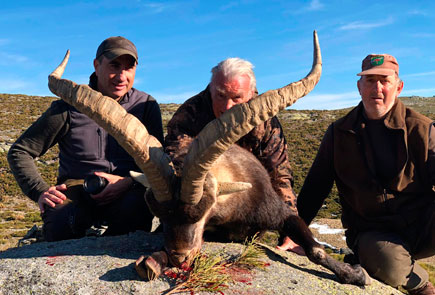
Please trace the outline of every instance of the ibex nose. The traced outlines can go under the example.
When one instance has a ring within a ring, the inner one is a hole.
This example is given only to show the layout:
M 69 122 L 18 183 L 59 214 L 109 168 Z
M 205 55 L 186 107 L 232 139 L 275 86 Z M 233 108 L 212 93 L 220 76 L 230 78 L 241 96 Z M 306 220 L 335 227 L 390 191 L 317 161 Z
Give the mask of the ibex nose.
M 169 252 L 168 250 L 169 255 L 169 259 L 172 265 L 173 264 L 175 266 L 180 267 L 188 258 L 191 251 L 184 251 L 170 250 Z

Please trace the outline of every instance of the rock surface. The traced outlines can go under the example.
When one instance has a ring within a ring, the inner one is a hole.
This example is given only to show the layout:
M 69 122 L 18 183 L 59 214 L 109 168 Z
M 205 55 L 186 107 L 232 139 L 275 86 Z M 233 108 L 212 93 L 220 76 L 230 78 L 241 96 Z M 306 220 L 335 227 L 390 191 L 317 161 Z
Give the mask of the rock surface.
M 71 240 L 51 243 L 43 242 L 17 248 L 13 248 L 0 253 L 0 295 L 19 294 L 99 294 L 103 295 L 116 294 L 163 294 L 173 286 L 171 279 L 164 276 L 154 281 L 148 282 L 142 281 L 136 273 L 134 267 L 134 261 L 142 254 L 148 255 L 162 247 L 162 237 L 158 234 L 136 232 L 128 235 L 113 237 L 88 237 L 76 240 Z M 271 264 L 264 271 L 256 270 L 249 274 L 249 278 L 231 285 L 222 293 L 227 294 L 374 294 L 403 294 L 375 280 L 371 285 L 364 288 L 337 283 L 335 276 L 327 270 L 309 262 L 306 257 L 302 257 L 295 254 L 272 249 L 267 249 L 266 253 L 268 257 L 266 262 Z M 205 243 L 203 251 L 216 251 L 222 249 L 231 253 L 237 253 L 243 248 L 239 244 Z

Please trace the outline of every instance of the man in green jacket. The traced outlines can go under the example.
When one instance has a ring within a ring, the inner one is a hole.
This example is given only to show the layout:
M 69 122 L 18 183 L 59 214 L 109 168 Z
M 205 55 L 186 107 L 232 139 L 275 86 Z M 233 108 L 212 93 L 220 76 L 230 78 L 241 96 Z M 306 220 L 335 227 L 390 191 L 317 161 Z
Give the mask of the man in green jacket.
M 253 70 L 253 65 L 248 61 L 238 58 L 227 58 L 212 69 L 212 75 L 210 83 L 203 91 L 184 102 L 175 113 L 167 125 L 168 134 L 165 138 L 165 149 L 171 158 L 178 173 L 182 171 L 183 160 L 192 141 L 207 124 L 220 116 L 235 105 L 247 102 L 257 95 L 256 80 Z M 281 125 L 277 117 L 275 116 L 256 127 L 249 133 L 240 139 L 237 144 L 249 151 L 262 163 L 270 175 L 273 187 L 278 194 L 292 209 L 296 210 L 295 203 L 295 196 L 292 188 L 293 178 L 287 152 L 287 145 Z
M 334 182 L 337 186 L 342 207 L 342 222 L 346 232 L 347 244 L 354 252 L 356 258 L 370 275 L 394 287 L 402 286 L 411 294 L 435 294 L 435 287 L 429 282 L 427 272 L 414 261 L 418 259 L 433 256 L 435 252 L 435 132 L 432 120 L 406 107 L 398 98 L 404 84 L 399 77 L 399 65 L 393 56 L 386 54 L 370 54 L 362 61 L 362 71 L 357 75 L 361 77 L 357 84 L 362 100 L 360 104 L 345 116 L 330 125 L 323 139 L 317 155 L 298 197 L 297 206 L 300 215 L 306 223 L 310 224 L 330 192 Z
M 167 125 L 167 135 L 165 139 L 165 149 L 171 158 L 178 173 L 182 171 L 183 160 L 192 141 L 207 124 L 220 116 L 235 105 L 247 102 L 257 95 L 256 82 L 252 64 L 248 61 L 238 58 L 229 58 L 222 61 L 211 70 L 212 74 L 210 84 L 203 91 L 184 102 L 175 113 Z M 288 157 L 286 140 L 280 122 L 276 116 L 255 127 L 251 132 L 244 136 L 236 143 L 253 154 L 262 164 L 268 172 L 274 189 L 281 198 L 289 205 L 292 210 L 296 211 L 295 196 L 293 189 L 293 177 Z M 287 241 L 288 237 L 281 237 L 282 240 Z

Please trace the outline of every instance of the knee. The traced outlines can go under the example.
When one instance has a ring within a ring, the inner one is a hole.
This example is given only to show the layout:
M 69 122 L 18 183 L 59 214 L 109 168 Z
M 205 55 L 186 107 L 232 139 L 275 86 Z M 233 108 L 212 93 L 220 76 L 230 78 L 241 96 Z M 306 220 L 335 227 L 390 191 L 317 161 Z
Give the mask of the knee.
M 43 226 L 42 231 L 45 241 L 51 242 L 63 240 L 70 238 L 68 234 L 70 227 L 62 220 L 58 218 L 55 213 L 46 211 L 43 215 Z
M 70 203 L 69 205 L 52 208 L 47 208 L 42 216 L 43 222 L 43 235 L 45 240 L 50 242 L 83 237 L 87 228 L 92 224 L 92 220 L 88 214 L 79 214 L 82 212 Z
M 407 276 L 412 272 L 413 262 L 410 254 L 400 239 L 390 239 L 387 237 L 380 237 L 376 235 L 367 234 L 360 237 L 358 245 L 358 256 L 361 264 L 368 272 L 372 276 L 391 286 L 396 287 L 403 285 L 406 281 Z

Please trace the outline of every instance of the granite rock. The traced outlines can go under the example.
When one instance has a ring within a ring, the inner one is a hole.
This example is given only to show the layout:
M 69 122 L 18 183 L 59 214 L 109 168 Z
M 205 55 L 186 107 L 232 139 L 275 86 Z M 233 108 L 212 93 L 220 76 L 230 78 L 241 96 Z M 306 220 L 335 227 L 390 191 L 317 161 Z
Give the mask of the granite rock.
M 139 231 L 128 235 L 109 237 L 87 237 L 80 239 L 55 242 L 43 242 L 10 249 L 0 253 L 0 295 L 19 294 L 74 294 L 81 295 L 90 294 L 94 295 L 125 294 L 163 294 L 172 287 L 173 283 L 170 278 L 163 276 L 156 280 L 149 282 L 141 280 L 134 268 L 134 262 L 141 255 L 148 255 L 162 248 L 163 238 L 159 233 L 147 233 Z M 266 248 L 268 266 L 265 271 L 255 270 L 249 273 L 249 278 L 230 285 L 224 294 L 365 294 L 403 294 L 398 291 L 375 280 L 371 285 L 364 288 L 340 284 L 332 273 L 322 267 L 313 264 L 305 257 L 283 251 Z M 203 248 L 204 252 L 223 250 L 230 253 L 239 253 L 243 247 L 239 244 L 212 243 L 206 242 Z

